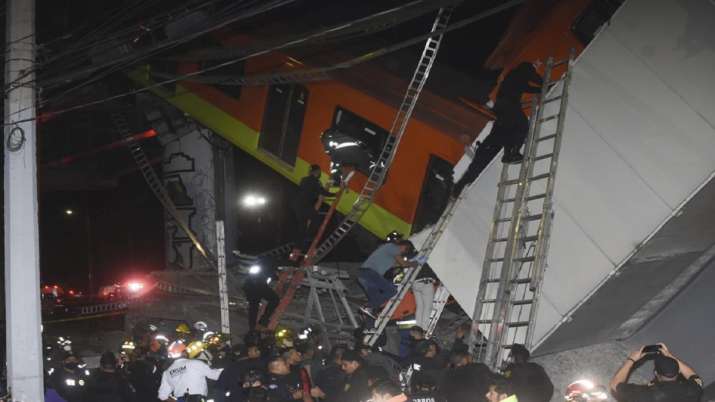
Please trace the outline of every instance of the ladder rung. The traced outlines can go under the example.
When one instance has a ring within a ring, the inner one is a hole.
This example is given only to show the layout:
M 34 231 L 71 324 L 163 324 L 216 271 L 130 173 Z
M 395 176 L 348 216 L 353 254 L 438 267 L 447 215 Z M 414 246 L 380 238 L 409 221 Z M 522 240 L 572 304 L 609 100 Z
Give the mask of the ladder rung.
M 491 324 L 494 322 L 491 320 L 478 320 L 478 324 Z
M 527 221 L 533 221 L 541 219 L 541 217 L 544 215 L 542 214 L 535 214 L 531 215 L 528 215 L 523 217 L 522 220 Z
M 542 123 L 550 121 L 555 119 L 558 118 L 559 114 L 555 114 L 555 115 L 548 116 L 539 120 L 540 123 Z
M 554 101 L 559 100 L 564 96 L 562 95 L 558 95 L 560 96 L 557 96 L 544 100 L 544 104 L 549 103 Z
M 549 153 L 547 154 L 541 155 L 534 158 L 534 161 L 537 161 L 550 158 L 553 156 L 553 153 Z
M 530 257 L 525 257 L 515 258 L 514 261 L 517 262 L 532 262 L 536 259 L 535 258 L 534 256 L 528 256 Z
M 543 179 L 548 178 L 550 177 L 550 173 L 546 173 L 542 174 L 530 177 L 529 180 L 532 181 L 542 180 Z
M 518 279 L 514 279 L 510 282 L 513 284 L 526 284 L 531 282 L 531 278 L 516 278 Z M 497 283 L 501 282 L 501 278 L 492 278 L 485 281 L 488 283 Z
M 525 299 L 527 300 L 522 300 L 514 301 L 513 300 L 512 305 L 517 306 L 532 304 L 534 300 L 530 299 Z
M 527 201 L 531 201 L 543 198 L 545 198 L 546 194 L 540 194 L 538 195 L 530 196 L 526 198 Z M 509 202 L 514 202 L 515 200 L 515 198 L 513 196 L 512 198 L 508 198 L 503 200 L 502 202 L 508 203 Z
M 528 326 L 530 322 L 526 321 L 518 321 L 516 322 L 508 322 L 506 325 L 509 327 L 521 327 Z
M 537 141 L 538 142 L 549 140 L 555 138 L 556 138 L 557 134 L 551 134 L 549 135 L 548 135 L 538 138 Z

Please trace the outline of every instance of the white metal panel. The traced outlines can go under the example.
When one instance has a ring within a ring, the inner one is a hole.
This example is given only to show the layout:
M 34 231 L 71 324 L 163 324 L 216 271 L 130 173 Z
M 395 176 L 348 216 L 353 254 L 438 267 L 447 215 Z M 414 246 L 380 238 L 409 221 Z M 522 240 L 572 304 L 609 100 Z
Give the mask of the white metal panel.
M 642 62 L 680 96 L 698 113 L 709 122 L 710 126 L 715 126 L 715 81 L 713 74 L 715 67 L 715 2 L 711 0 L 629 0 L 620 11 L 617 19 L 608 31 L 635 55 L 641 58 Z
M 554 199 L 568 210 L 577 223 L 587 235 L 588 240 L 594 242 L 597 248 L 601 249 L 612 263 L 616 264 L 626 257 L 640 241 L 658 225 L 663 218 L 669 214 L 670 210 L 621 156 L 618 152 L 607 144 L 581 116 L 590 116 L 589 111 L 579 112 L 570 106 L 567 115 Z M 575 244 L 568 248 L 557 250 L 552 248 L 549 255 L 556 256 L 562 251 L 572 255 L 578 255 L 581 249 Z M 556 244 L 558 230 L 562 216 L 557 210 L 555 221 L 554 240 L 551 244 Z M 584 243 L 583 247 L 592 247 Z
M 583 116 L 594 129 L 633 169 L 672 209 L 676 208 L 706 177 L 715 167 L 715 159 L 711 156 L 715 148 L 715 137 L 712 132 L 712 128 L 657 76 L 650 71 L 644 64 L 608 32 L 604 32 L 577 65 L 571 90 L 570 104 Z
M 715 115 L 714 45 L 715 27 L 712 20 L 692 15 L 696 3 L 703 16 L 711 15 L 713 5 L 708 1 L 629 0 L 624 11 L 615 16 L 611 27 L 606 28 L 579 60 L 575 68 L 555 196 L 557 204 L 551 248 L 534 339 L 537 344 L 597 288 L 607 276 L 662 224 L 672 213 L 715 169 L 715 130 L 712 125 Z M 482 262 L 496 195 L 496 184 L 501 164 L 493 163 L 480 177 L 470 190 L 432 256 L 430 263 L 465 311 L 470 315 L 476 298 Z M 672 12 L 673 18 L 663 22 L 662 16 Z M 642 52 L 649 58 L 644 62 Z

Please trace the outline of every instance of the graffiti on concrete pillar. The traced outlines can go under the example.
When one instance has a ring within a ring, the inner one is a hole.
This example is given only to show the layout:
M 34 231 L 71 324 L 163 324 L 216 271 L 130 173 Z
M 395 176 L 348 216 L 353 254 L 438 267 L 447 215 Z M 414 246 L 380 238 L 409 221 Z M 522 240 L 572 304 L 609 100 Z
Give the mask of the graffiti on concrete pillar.
M 213 151 L 210 145 L 200 133 L 196 132 L 185 136 L 172 143 L 166 145 L 164 155 L 163 172 L 165 186 L 169 195 L 175 203 L 177 210 L 202 244 L 209 249 L 215 249 L 215 211 L 213 173 Z M 176 224 L 172 219 L 168 217 L 166 226 L 167 240 L 167 261 L 170 267 L 182 269 L 199 269 L 205 267 L 205 263 L 195 249 L 190 239 Z

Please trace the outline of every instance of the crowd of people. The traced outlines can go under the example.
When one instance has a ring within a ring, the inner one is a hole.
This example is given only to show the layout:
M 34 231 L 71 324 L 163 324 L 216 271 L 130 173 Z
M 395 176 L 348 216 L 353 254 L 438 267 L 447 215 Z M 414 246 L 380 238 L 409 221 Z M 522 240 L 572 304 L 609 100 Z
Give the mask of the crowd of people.
M 289 327 L 280 327 L 275 331 L 249 331 L 242 339 L 242 343 L 232 346 L 226 336 L 208 331 L 206 325 L 200 322 L 191 327 L 184 323 L 178 325 L 171 339 L 150 325 L 134 331 L 134 338 L 124 342 L 116 353 L 106 352 L 101 357 L 98 368 L 89 369 L 78 355 L 72 353 L 68 339 L 60 338 L 56 347 L 47 346 L 46 387 L 46 402 L 147 402 L 168 401 L 191 402 L 322 402 L 549 402 L 554 396 L 554 387 L 545 369 L 530 360 L 530 353 L 522 344 L 511 345 L 508 359 L 497 373 L 474 359 L 467 346 L 467 336 L 472 326 L 467 322 L 456 329 L 454 341 L 445 350 L 433 339 L 426 339 L 421 328 L 411 327 L 408 351 L 403 355 L 394 355 L 363 343 L 364 332 L 356 331 L 353 341 L 323 348 L 326 339 L 310 326 L 296 333 Z M 676 356 L 663 344 L 645 346 L 630 354 L 609 383 L 610 394 L 619 402 L 699 402 L 702 395 L 702 381 L 692 368 Z M 563 397 L 566 401 L 583 402 L 605 401 L 608 397 L 608 389 L 580 379 L 568 386 Z M 627 381 L 633 369 L 648 360 L 653 360 L 654 379 L 646 384 L 632 384 Z
M 528 362 L 528 353 L 524 347 L 512 349 L 512 361 L 503 375 L 491 372 L 485 365 L 473 362 L 464 340 L 469 328 L 468 324 L 461 326 L 451 350 L 443 351 L 435 341 L 424 338 L 424 331 L 418 327 L 411 328 L 408 352 L 402 356 L 387 353 L 378 347 L 371 347 L 362 343 L 363 332 L 356 332 L 354 342 L 323 348 L 324 337 L 308 327 L 297 333 L 290 328 L 280 327 L 275 331 L 251 331 L 244 336 L 241 344 L 232 346 L 224 336 L 210 332 L 202 322 L 191 327 L 183 322 L 169 338 L 150 325 L 135 332 L 134 338 L 123 343 L 116 353 L 108 351 L 101 356 L 99 367 L 90 370 L 63 340 L 54 347 L 47 346 L 46 402 L 130 402 L 179 401 L 183 402 L 284 401 L 343 401 L 347 402 L 428 401 L 511 401 L 518 396 L 522 401 L 545 402 L 550 400 L 553 390 L 550 380 L 541 367 Z M 405 387 L 404 375 L 411 372 L 410 386 Z

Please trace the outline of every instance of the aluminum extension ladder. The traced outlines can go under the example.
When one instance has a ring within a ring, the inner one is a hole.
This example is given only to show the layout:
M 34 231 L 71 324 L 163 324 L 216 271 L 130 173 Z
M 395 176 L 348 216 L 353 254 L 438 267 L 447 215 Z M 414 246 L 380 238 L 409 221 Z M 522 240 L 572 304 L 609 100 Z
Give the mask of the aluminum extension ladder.
M 407 273 L 398 286 L 396 294 L 386 303 L 379 315 L 375 318 L 375 322 L 373 328 L 367 331 L 364 341 L 367 345 L 373 346 L 379 338 L 387 325 L 391 320 L 394 313 L 407 294 L 411 289 L 419 274 L 422 268 L 423 264 L 419 264 L 417 267 L 407 270 Z M 450 200 L 444 212 L 437 223 L 433 226 L 428 236 L 425 240 L 416 258 L 418 260 L 427 260 L 447 227 L 452 217 L 456 211 L 456 207 L 467 191 L 463 191 L 459 198 Z M 428 326 L 425 330 L 430 334 L 432 333 L 448 299 L 449 293 L 444 286 L 440 286 L 435 293 Z
M 131 155 L 138 167 L 151 190 L 160 202 L 169 215 L 174 219 L 176 223 L 192 242 L 194 246 L 212 268 L 217 268 L 217 263 L 216 259 L 213 255 L 201 242 L 180 214 L 165 188 L 161 180 L 153 168 L 141 145 L 137 142 L 128 142 L 127 147 Z M 125 116 L 119 109 L 111 113 L 111 118 L 119 135 L 124 139 L 132 134 Z
M 531 348 L 539 294 L 544 273 L 553 217 L 553 195 L 568 100 L 568 92 L 574 55 L 572 50 L 569 59 L 556 63 L 551 57 L 546 63 L 541 94 L 532 97 L 530 125 L 522 163 L 515 165 L 503 164 L 490 236 L 485 254 L 477 299 L 475 305 L 470 343 L 470 350 L 479 360 L 495 371 L 508 356 L 509 350 L 515 342 Z M 565 65 L 565 72 L 558 80 L 551 80 L 554 68 Z M 559 89 L 560 93 L 554 95 L 552 89 Z M 518 171 L 518 177 L 513 178 L 514 171 Z
M 320 231 L 314 240 L 301 267 L 296 271 L 286 289 L 283 275 L 276 288 L 281 296 L 281 301 L 274 313 L 268 326 L 269 330 L 275 328 L 278 322 L 292 300 L 295 291 L 302 281 L 304 274 L 301 270 L 318 263 L 344 238 L 357 223 L 370 206 L 375 196 L 383 184 L 387 174 L 396 154 L 399 143 L 404 133 L 435 60 L 443 35 L 427 38 L 422 54 L 393 123 L 377 162 L 371 170 L 367 180 L 360 193 L 357 200 L 336 229 L 318 246 L 322 234 Z M 432 27 L 432 32 L 441 31 L 446 28 L 454 7 L 440 8 Z M 336 207 L 335 201 L 331 209 Z
M 383 184 L 387 174 L 396 154 L 398 146 L 401 140 L 435 60 L 444 34 L 439 34 L 426 40 L 425 46 L 421 56 L 398 111 L 377 162 L 371 170 L 367 180 L 360 193 L 357 200 L 336 229 L 318 247 L 311 259 L 311 264 L 317 264 L 344 238 L 357 223 L 370 206 L 375 196 Z M 447 26 L 453 10 L 453 6 L 440 8 L 430 32 L 442 32 Z

